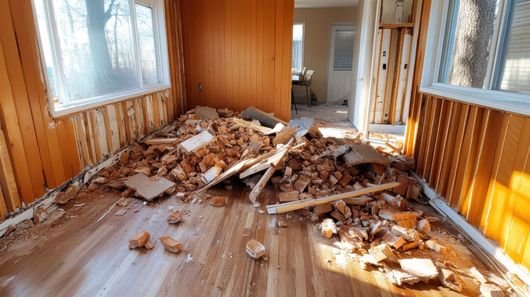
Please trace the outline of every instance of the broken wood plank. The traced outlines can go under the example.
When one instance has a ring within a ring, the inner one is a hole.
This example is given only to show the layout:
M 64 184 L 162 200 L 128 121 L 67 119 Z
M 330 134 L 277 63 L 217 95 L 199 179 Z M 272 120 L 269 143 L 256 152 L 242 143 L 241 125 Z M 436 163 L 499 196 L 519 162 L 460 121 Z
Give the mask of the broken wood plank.
M 259 206 L 258 202 L 257 204 L 257 199 L 259 195 L 266 185 L 276 170 L 278 168 L 275 166 L 270 166 L 265 173 L 254 187 L 249 195 L 249 198 L 255 207 Z
M 213 136 L 210 132 L 206 131 L 201 132 L 201 133 L 194 136 L 180 143 L 180 146 L 186 151 L 184 152 L 190 153 L 195 151 L 201 148 L 215 140 L 215 136 Z
M 383 191 L 400 185 L 397 181 L 385 184 L 373 186 L 358 190 L 324 197 L 319 198 L 310 200 L 304 200 L 291 202 L 282 204 L 272 205 L 267 205 L 267 213 L 272 214 L 283 213 L 307 207 L 310 207 L 335 201 L 350 198 L 356 197 L 371 193 Z
M 242 179 L 249 176 L 269 168 L 277 165 L 282 159 L 288 151 L 288 147 L 283 147 L 276 152 L 276 153 L 269 157 L 253 165 L 249 168 L 244 171 L 240 174 L 239 178 Z
M 148 145 L 154 145 L 167 144 L 171 144 L 176 142 L 180 140 L 180 138 L 176 138 L 174 137 L 172 138 L 152 138 L 144 139 L 143 142 L 144 143 Z
M 356 166 L 356 165 L 372 163 L 385 165 L 389 163 L 388 159 L 375 150 L 371 145 L 367 144 L 355 144 L 350 146 L 351 151 L 343 155 L 345 163 L 349 166 Z
M 157 197 L 161 195 L 167 190 L 175 185 L 174 183 L 162 177 L 154 179 L 147 177 L 144 173 L 139 173 L 135 175 L 124 179 L 124 183 L 127 187 L 132 189 L 136 191 L 136 194 L 148 201 L 150 201 Z
M 236 124 L 229 129 L 234 130 L 241 128 L 239 127 L 246 127 L 252 129 L 261 133 L 265 135 L 268 135 L 275 134 L 281 131 L 281 130 L 286 126 L 281 123 L 276 124 L 272 129 L 268 127 L 262 126 L 250 121 L 246 121 L 238 118 L 233 118 L 232 121 Z
M 257 108 L 253 107 L 249 107 L 241 113 L 241 116 L 245 118 L 250 118 L 258 120 L 262 125 L 272 128 L 276 126 L 279 122 L 280 123 L 284 125 L 287 126 L 287 122 L 284 121 L 276 117 Z

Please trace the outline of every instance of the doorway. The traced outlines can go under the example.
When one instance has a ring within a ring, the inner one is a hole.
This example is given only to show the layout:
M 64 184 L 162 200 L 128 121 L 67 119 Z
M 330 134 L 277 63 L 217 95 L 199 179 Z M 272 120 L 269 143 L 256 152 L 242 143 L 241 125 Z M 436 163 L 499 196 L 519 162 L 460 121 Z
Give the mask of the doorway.
M 352 69 L 354 50 L 355 31 L 353 25 L 333 25 L 331 29 L 331 37 L 329 61 L 328 79 L 327 98 L 328 101 L 335 102 L 339 101 L 341 103 L 347 102 L 351 96 L 352 86 Z

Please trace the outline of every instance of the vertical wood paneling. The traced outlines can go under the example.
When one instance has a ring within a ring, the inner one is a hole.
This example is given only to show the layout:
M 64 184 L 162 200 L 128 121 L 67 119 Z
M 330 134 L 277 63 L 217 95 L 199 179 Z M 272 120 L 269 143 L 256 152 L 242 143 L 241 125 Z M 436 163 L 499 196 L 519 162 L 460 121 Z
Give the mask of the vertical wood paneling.
M 530 118 L 506 113 L 481 107 L 469 105 L 443 98 L 419 93 L 412 105 L 417 109 L 410 114 L 409 123 L 417 127 L 406 131 L 416 131 L 415 135 L 407 135 L 407 141 L 413 140 L 417 145 L 415 156 L 418 161 L 417 174 L 424 179 L 454 208 L 465 217 L 467 221 L 483 231 L 486 236 L 496 241 L 513 260 L 530 268 L 530 216 L 526 213 L 530 206 Z M 425 100 L 423 112 L 418 112 L 417 106 Z
M 294 4 L 293 0 L 268 0 L 264 1 L 252 0 L 235 0 L 227 1 L 198 0 L 194 1 L 182 1 L 181 6 L 184 47 L 184 57 L 186 72 L 186 91 L 189 108 L 199 105 L 209 105 L 215 107 L 227 107 L 238 110 L 251 106 L 255 106 L 268 112 L 274 112 L 279 118 L 288 119 L 290 115 L 291 61 L 292 55 L 292 25 Z M 199 83 L 203 83 L 203 91 L 199 92 L 198 87 Z

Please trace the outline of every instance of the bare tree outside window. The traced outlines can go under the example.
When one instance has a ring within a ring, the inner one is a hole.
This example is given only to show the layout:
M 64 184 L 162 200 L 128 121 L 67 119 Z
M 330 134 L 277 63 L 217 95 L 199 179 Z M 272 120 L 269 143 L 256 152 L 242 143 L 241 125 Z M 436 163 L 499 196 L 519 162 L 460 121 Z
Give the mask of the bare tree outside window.
M 442 82 L 448 83 L 454 85 L 478 88 L 482 88 L 484 86 L 487 73 L 488 61 L 492 58 L 490 54 L 490 47 L 494 30 L 494 26 L 497 15 L 498 0 L 455 0 L 453 3 L 453 9 L 457 9 L 456 18 L 450 20 L 448 30 L 454 30 L 453 34 L 449 34 L 445 44 L 445 51 L 448 65 L 445 65 L 446 72 L 442 76 Z

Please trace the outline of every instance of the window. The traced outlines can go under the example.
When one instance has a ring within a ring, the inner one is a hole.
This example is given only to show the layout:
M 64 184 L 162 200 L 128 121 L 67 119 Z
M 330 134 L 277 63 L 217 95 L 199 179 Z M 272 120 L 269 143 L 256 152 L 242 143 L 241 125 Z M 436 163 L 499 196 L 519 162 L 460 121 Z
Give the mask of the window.
M 304 24 L 293 24 L 293 32 L 292 65 L 292 71 L 295 73 L 301 73 L 303 65 L 303 44 L 304 28 Z
M 338 29 L 334 31 L 334 56 L 333 69 L 337 70 L 352 71 L 353 56 L 354 34 L 353 30 Z
M 163 65 L 167 65 L 163 32 L 163 18 L 162 3 L 157 1 L 109 0 L 66 0 L 58 1 L 34 0 L 41 49 L 45 66 L 49 94 L 52 98 L 54 115 L 61 115 L 102 104 L 127 98 L 167 87 L 167 71 Z
M 484 0 L 480 1 L 464 0 L 433 0 L 426 47 L 426 57 L 422 79 L 422 91 L 502 110 L 523 114 L 530 114 L 530 29 L 530 0 Z

